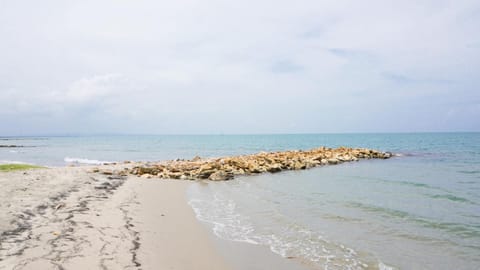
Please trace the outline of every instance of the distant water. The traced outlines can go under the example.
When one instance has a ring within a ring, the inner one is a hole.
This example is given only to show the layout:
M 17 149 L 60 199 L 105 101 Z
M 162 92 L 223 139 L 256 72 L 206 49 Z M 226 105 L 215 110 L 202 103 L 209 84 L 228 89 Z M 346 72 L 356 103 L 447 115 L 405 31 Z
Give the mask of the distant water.
M 398 153 L 402 156 L 386 160 L 368 160 L 307 170 L 238 178 L 234 181 L 193 185 L 189 191 L 190 202 L 198 217 L 209 224 L 215 234 L 221 238 L 265 246 L 281 256 L 296 258 L 316 269 L 479 269 L 480 263 L 480 133 L 423 133 L 419 134 L 365 134 L 194 136 L 100 136 L 84 137 L 0 138 L 0 145 L 22 145 L 27 147 L 17 148 L 0 148 L 0 162 L 23 162 L 60 167 L 69 163 L 91 164 L 109 161 L 138 160 L 161 160 L 199 156 L 212 157 L 292 149 L 307 149 L 319 146 L 336 146 L 365 147 Z

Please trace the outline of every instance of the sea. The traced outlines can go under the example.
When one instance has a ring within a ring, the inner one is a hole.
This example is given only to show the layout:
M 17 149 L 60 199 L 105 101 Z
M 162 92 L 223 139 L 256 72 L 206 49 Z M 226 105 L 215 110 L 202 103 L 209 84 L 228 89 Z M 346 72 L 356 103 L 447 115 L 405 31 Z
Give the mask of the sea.
M 187 196 L 190 204 L 199 219 L 219 238 L 265 247 L 279 256 L 295 260 L 313 269 L 480 269 L 480 133 L 402 133 L 398 134 L 321 134 L 267 135 L 156 135 L 32 137 L 0 137 L 0 145 L 15 145 L 24 147 L 0 147 L 0 163 L 26 163 L 49 166 L 96 164 L 129 160 L 152 161 L 200 157 L 217 157 L 275 151 L 345 146 L 370 148 L 395 153 L 395 157 L 385 160 L 363 160 L 300 171 L 290 171 L 252 176 L 243 176 L 227 182 L 196 182 L 189 188 Z

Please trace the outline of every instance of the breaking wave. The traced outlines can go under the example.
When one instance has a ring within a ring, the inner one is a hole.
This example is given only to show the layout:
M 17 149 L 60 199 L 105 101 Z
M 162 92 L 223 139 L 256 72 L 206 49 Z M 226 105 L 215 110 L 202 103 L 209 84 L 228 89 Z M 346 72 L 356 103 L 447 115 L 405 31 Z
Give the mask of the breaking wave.
M 82 158 L 75 158 L 65 157 L 64 160 L 67 163 L 75 164 L 79 164 L 98 165 L 105 164 L 114 163 L 110 161 L 105 161 L 93 160 Z

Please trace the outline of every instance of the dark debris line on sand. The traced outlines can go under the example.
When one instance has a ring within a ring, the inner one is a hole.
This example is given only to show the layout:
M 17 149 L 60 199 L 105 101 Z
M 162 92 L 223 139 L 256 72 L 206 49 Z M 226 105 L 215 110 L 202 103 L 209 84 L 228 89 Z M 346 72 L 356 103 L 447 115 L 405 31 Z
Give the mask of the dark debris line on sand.
M 122 268 L 139 269 L 140 265 L 136 253 L 139 247 L 139 236 L 133 227 L 127 206 L 122 206 L 120 210 L 123 214 L 125 233 L 115 231 L 115 235 L 109 235 L 110 227 L 102 228 L 83 218 L 96 214 L 91 203 L 100 204 L 111 196 L 125 182 L 126 178 L 118 176 L 102 176 L 100 177 L 90 177 L 88 181 L 73 186 L 67 191 L 50 196 L 47 201 L 17 214 L 15 221 L 17 225 L 15 229 L 3 232 L 0 236 L 0 262 L 19 257 L 19 261 L 14 261 L 14 269 L 29 266 L 39 261 L 48 262 L 57 269 L 66 269 L 65 264 L 75 258 L 84 256 L 82 251 L 93 248 L 88 235 L 98 235 L 103 242 L 103 246 L 99 249 L 99 267 L 103 269 L 112 269 L 106 265 L 108 260 L 113 260 L 113 254 L 106 251 L 106 247 L 113 244 L 109 242 L 121 236 L 123 242 L 132 244 L 125 244 L 132 256 L 129 264 Z M 28 256 L 23 258 L 21 256 L 30 249 L 38 247 L 40 243 L 40 238 L 49 238 L 43 252 L 33 257 Z M 115 264 L 120 262 L 113 261 L 109 264 Z

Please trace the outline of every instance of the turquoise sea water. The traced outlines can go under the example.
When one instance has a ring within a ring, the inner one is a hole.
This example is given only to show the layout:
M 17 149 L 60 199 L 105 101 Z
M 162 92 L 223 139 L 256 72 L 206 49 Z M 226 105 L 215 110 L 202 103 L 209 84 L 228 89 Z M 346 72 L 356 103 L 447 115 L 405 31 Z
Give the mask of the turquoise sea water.
M 70 162 L 85 163 L 130 160 L 160 160 L 201 156 L 221 156 L 291 149 L 306 149 L 322 146 L 335 147 L 339 146 L 366 147 L 401 154 L 389 160 L 367 160 L 300 171 L 245 177 L 226 182 L 193 185 L 189 191 L 190 202 L 200 220 L 204 220 L 218 237 L 265 246 L 281 256 L 295 258 L 316 269 L 480 269 L 480 133 L 423 133 L 418 134 L 330 134 L 308 135 L 168 136 L 103 136 L 81 137 L 0 138 L 0 145 L 22 145 L 27 147 L 17 148 L 0 148 L 0 162 L 27 162 L 41 165 L 62 166 Z

